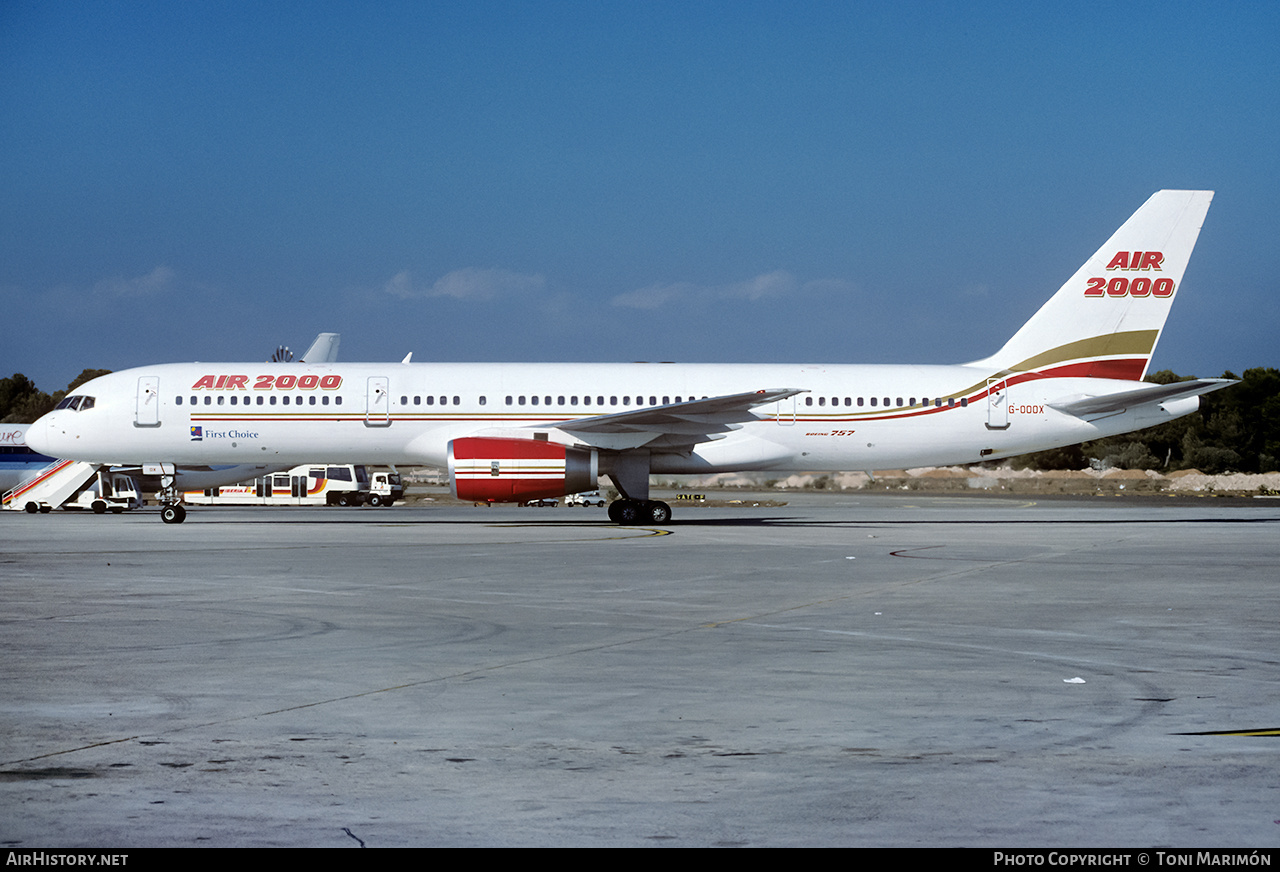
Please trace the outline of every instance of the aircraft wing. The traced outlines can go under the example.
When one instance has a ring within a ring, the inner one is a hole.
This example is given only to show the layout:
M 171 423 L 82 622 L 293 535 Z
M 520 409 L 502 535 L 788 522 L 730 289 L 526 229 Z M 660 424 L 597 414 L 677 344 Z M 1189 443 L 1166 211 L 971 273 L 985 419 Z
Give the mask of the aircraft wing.
M 1049 402 L 1050 407 L 1062 412 L 1080 417 L 1117 412 L 1145 404 L 1166 402 L 1201 395 L 1237 383 L 1234 379 L 1197 379 L 1164 385 L 1153 384 L 1130 390 L 1098 396 L 1076 395 Z
M 683 402 L 573 420 L 551 425 L 591 446 L 608 450 L 620 450 L 643 447 L 667 449 L 678 449 L 717 439 L 744 423 L 761 419 L 751 410 L 805 392 L 801 389 L 771 389 L 692 400 Z

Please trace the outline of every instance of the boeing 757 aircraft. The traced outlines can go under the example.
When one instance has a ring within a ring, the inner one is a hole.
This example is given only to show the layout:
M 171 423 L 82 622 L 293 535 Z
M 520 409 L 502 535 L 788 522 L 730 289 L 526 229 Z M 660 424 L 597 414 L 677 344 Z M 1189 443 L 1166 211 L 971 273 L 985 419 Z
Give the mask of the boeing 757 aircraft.
M 192 363 L 139 367 L 93 379 L 30 428 L 26 441 L 43 454 L 165 475 L 163 520 L 178 524 L 186 515 L 171 479 L 176 465 L 257 464 L 290 465 L 314 461 L 447 466 L 454 495 L 467 501 L 514 502 L 590 490 L 607 474 L 622 495 L 607 510 L 616 523 L 666 523 L 671 507 L 649 498 L 649 474 L 742 471 L 837 471 L 973 463 L 1124 433 L 1181 417 L 1198 409 L 1199 395 L 1232 383 L 1218 378 L 1157 385 L 1142 382 L 1212 198 L 1212 192 L 1164 190 L 1153 195 L 1000 350 L 988 357 L 962 365 L 478 364 L 392 363 L 222 364 Z

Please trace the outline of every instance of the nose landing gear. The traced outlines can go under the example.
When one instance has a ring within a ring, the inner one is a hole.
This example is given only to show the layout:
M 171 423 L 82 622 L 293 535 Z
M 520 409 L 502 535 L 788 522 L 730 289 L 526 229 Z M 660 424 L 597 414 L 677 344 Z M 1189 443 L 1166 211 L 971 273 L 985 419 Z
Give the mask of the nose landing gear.
M 159 495 L 162 503 L 161 516 L 162 521 L 167 524 L 181 524 L 186 518 L 186 509 L 181 503 L 181 495 L 176 486 L 176 479 L 174 465 L 165 463 L 159 465 L 161 474 L 161 489 Z

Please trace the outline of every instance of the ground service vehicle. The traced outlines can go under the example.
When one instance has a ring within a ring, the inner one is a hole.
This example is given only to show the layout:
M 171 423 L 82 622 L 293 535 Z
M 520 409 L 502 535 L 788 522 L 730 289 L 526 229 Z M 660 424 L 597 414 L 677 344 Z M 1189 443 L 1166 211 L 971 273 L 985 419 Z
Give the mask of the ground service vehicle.
M 365 466 L 353 464 L 304 464 L 286 472 L 269 474 L 241 484 L 184 492 L 183 501 L 193 505 L 234 505 L 329 506 L 390 505 L 394 500 L 390 483 L 383 481 L 384 493 L 376 494 L 371 491 L 370 480 Z

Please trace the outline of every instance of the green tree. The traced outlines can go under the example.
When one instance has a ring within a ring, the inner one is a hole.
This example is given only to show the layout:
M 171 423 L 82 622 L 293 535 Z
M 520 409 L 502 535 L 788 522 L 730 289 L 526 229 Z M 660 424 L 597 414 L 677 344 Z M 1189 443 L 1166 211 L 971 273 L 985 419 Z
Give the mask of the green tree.
M 11 378 L 0 379 L 0 423 L 30 423 L 43 414 L 53 408 L 57 401 L 38 389 L 30 379 L 21 373 L 15 373 Z

